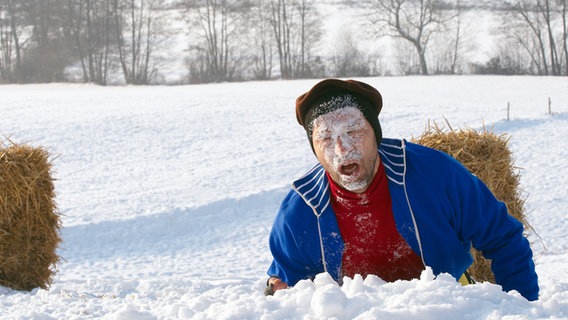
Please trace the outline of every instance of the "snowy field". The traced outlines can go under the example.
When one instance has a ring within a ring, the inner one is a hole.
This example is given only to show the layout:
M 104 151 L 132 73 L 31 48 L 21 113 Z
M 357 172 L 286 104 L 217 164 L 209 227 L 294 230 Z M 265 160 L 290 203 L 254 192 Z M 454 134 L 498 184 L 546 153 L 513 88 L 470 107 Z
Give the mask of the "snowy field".
M 446 118 L 454 128 L 493 128 L 493 132 L 509 134 L 516 165 L 521 167 L 521 184 L 527 196 L 526 208 L 535 231 L 531 235 L 541 290 L 539 302 L 528 302 L 516 292 L 503 293 L 498 286 L 485 283 L 462 287 L 446 274 L 435 278 L 426 270 L 420 279 L 387 283 L 375 277 L 347 279 L 341 288 L 323 275 L 267 298 L 263 294 L 265 272 L 271 260 L 267 242 L 270 226 L 290 183 L 316 162 L 302 128 L 295 122 L 294 99 L 315 84 L 316 80 L 259 82 L 166 87 L 103 87 L 65 84 L 0 86 L 0 139 L 46 147 L 52 154 L 58 204 L 63 220 L 61 255 L 63 259 L 50 289 L 20 292 L 0 287 L 0 319 L 428 319 L 568 319 L 568 150 L 568 81 L 567 77 L 431 76 L 359 79 L 376 86 L 383 93 L 384 107 L 380 117 L 385 137 L 410 139 L 423 133 L 429 119 L 442 124 Z M 506 121 L 508 102 L 511 106 L 510 121 Z M 547 114 L 550 96 L 553 115 Z

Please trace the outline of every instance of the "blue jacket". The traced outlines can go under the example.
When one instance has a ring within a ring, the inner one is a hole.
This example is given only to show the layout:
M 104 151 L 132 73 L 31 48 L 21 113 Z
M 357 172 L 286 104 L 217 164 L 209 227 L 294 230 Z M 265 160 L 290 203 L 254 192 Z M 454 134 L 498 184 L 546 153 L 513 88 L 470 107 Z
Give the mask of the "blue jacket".
M 497 200 L 485 184 L 449 155 L 436 150 L 401 140 L 383 139 L 378 151 L 386 171 L 392 202 L 392 210 L 398 231 L 412 248 L 422 259 L 425 266 L 430 266 L 435 274 L 448 273 L 457 279 L 463 274 L 473 261 L 470 251 L 471 244 L 493 262 L 491 267 L 497 283 L 506 291 L 516 290 L 529 300 L 537 300 L 539 288 L 530 246 L 523 234 L 523 225 L 508 214 L 505 204 Z M 274 222 L 269 239 L 273 260 L 267 272 L 269 276 L 277 276 L 290 285 L 294 285 L 301 279 L 313 279 L 318 273 L 327 272 L 337 281 L 341 281 L 341 267 L 344 245 L 330 201 L 329 183 L 322 165 L 317 165 L 303 177 L 293 182 L 292 189 L 283 201 Z

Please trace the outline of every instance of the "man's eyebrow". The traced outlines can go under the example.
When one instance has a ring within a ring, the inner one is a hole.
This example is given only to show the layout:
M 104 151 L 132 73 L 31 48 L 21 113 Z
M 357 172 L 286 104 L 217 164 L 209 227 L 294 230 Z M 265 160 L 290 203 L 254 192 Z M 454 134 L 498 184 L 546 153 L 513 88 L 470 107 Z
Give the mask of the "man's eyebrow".
M 360 119 L 356 119 L 358 120 L 355 120 L 349 123 L 348 126 L 349 127 L 362 126 L 363 124 L 363 123 Z
M 332 130 L 330 128 L 326 127 L 324 128 L 318 128 L 313 131 L 315 133 L 322 134 L 331 133 Z

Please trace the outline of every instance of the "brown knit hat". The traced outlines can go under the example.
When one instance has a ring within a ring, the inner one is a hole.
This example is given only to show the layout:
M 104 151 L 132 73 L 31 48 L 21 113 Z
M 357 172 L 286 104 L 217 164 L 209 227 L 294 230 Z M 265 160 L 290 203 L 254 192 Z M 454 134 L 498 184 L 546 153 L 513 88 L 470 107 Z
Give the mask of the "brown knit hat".
M 313 150 L 312 133 L 312 123 L 317 117 L 341 108 L 349 106 L 355 106 L 361 111 L 374 130 L 378 147 L 382 139 L 382 131 L 378 120 L 378 116 L 382 108 L 382 96 L 375 88 L 365 83 L 353 80 L 326 79 L 319 82 L 307 92 L 299 96 L 296 100 L 296 115 L 298 123 L 303 126 L 306 131 L 310 143 Z

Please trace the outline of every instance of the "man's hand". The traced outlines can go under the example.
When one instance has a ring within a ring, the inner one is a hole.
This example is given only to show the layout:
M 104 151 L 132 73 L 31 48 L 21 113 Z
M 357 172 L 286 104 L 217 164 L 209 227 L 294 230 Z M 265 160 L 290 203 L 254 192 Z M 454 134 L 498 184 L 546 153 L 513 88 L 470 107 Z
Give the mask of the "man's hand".
M 266 296 L 271 295 L 273 295 L 276 291 L 280 290 L 285 289 L 288 287 L 287 283 L 281 280 L 280 278 L 276 277 L 270 277 L 267 282 L 267 286 L 264 292 Z

